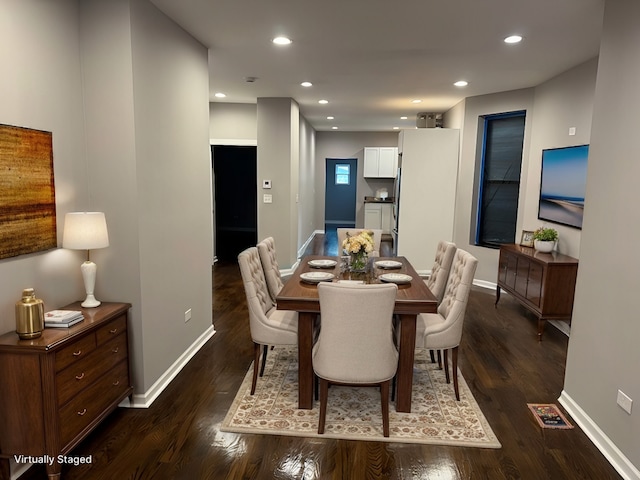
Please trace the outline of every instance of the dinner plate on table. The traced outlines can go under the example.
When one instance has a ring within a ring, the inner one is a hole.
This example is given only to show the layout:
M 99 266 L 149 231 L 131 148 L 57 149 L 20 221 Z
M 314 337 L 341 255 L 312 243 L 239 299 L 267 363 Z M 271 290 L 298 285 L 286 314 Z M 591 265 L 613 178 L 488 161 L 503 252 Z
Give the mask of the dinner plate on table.
M 303 282 L 310 283 L 318 283 L 324 281 L 331 281 L 335 277 L 334 274 L 326 272 L 306 272 L 301 274 L 300 273 L 300 278 Z
M 317 259 L 313 260 L 310 260 L 308 263 L 311 267 L 316 268 L 332 268 L 336 266 L 337 265 L 337 261 L 329 259 Z
M 409 283 L 412 281 L 412 277 L 408 275 L 395 273 L 389 273 L 378 276 L 381 281 L 390 283 L 403 284 Z
M 401 262 L 389 260 L 379 260 L 381 261 L 376 261 L 374 265 L 378 268 L 385 269 L 394 269 L 401 268 L 403 264 Z

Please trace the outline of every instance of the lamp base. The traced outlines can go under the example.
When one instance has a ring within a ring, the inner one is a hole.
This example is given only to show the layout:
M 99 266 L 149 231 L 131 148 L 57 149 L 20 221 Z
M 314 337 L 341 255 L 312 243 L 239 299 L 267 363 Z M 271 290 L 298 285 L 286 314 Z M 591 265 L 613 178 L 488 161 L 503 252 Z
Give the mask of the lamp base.
M 102 303 L 96 299 L 93 294 L 88 294 L 86 298 L 81 304 L 82 307 L 87 308 L 93 308 L 98 307 Z

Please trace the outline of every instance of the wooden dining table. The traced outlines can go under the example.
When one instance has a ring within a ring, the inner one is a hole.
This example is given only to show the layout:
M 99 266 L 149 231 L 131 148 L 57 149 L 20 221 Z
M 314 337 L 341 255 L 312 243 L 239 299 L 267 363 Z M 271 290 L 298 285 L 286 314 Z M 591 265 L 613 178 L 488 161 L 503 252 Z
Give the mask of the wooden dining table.
M 340 257 L 314 256 L 306 256 L 301 259 L 299 265 L 278 294 L 276 300 L 278 309 L 298 312 L 298 358 L 299 364 L 298 383 L 299 409 L 311 409 L 313 405 L 313 377 L 312 352 L 315 322 L 320 311 L 317 283 L 309 283 L 302 280 L 301 275 L 307 272 L 327 272 L 335 275 L 331 281 L 347 280 L 368 283 L 383 283 L 379 276 L 387 273 L 400 273 L 412 277 L 410 282 L 398 285 L 394 311 L 400 323 L 399 348 L 399 360 L 397 373 L 396 412 L 411 412 L 411 402 L 417 315 L 421 313 L 434 313 L 437 309 L 437 300 L 410 263 L 405 257 L 370 257 L 365 273 L 350 273 Z M 337 265 L 327 268 L 314 268 L 308 263 L 315 260 L 335 260 Z M 386 269 L 375 267 L 378 261 L 394 261 L 402 264 L 400 268 Z

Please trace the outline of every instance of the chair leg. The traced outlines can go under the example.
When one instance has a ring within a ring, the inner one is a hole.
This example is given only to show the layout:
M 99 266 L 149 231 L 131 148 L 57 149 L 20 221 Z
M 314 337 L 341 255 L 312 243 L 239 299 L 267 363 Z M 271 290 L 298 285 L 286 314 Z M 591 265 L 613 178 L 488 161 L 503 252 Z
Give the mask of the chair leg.
M 441 369 L 442 369 L 442 359 L 441 350 L 437 350 L 437 358 L 438 368 Z
M 430 350 L 430 355 L 431 363 L 435 363 L 435 359 L 434 350 Z
M 264 345 L 263 348 L 262 362 L 260 370 L 260 377 L 263 377 L 264 372 L 266 363 L 266 359 L 268 350 L 268 345 Z
M 254 342 L 254 359 L 253 372 L 252 385 L 250 394 L 253 395 L 255 392 L 257 382 L 258 372 L 258 366 L 260 358 L 260 345 Z
M 382 413 L 383 427 L 383 433 L 384 437 L 389 437 L 389 388 L 390 380 L 382 383 L 380 388 L 381 394 Z
M 457 402 L 460 400 L 459 388 L 458 383 L 457 367 L 458 359 L 458 345 L 452 349 L 452 364 L 454 384 L 454 389 Z
M 314 373 L 314 397 L 317 402 L 319 399 L 319 377 Z
M 392 380 L 391 391 L 391 401 L 395 401 L 396 387 L 397 374 L 396 376 L 395 374 Z
M 320 378 L 320 408 L 318 430 L 318 434 L 323 434 L 325 428 L 326 414 L 328 398 L 328 382 L 326 379 Z
M 448 349 L 445 349 L 444 352 L 443 357 L 444 355 L 444 368 L 445 372 L 446 382 L 448 385 L 450 382 L 450 378 L 448 364 Z

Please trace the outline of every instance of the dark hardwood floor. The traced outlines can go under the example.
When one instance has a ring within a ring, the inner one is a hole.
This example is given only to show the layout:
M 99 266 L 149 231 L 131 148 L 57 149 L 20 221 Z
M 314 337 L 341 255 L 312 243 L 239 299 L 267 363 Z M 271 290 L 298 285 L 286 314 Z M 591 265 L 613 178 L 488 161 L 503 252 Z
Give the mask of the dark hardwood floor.
M 617 479 L 621 478 L 577 426 L 572 430 L 544 430 L 537 425 L 527 407 L 527 403 L 556 403 L 562 389 L 568 338 L 552 326 L 548 326 L 541 344 L 536 339 L 536 320 L 507 295 L 503 295 L 498 308 L 494 308 L 494 292 L 476 287 L 471 293 L 460 356 L 460 370 L 502 445 L 501 449 L 488 449 L 368 442 L 325 440 L 259 435 L 244 435 L 220 432 L 219 427 L 252 360 L 252 351 L 244 293 L 237 263 L 220 263 L 213 268 L 214 301 L 213 317 L 217 333 L 196 355 L 149 409 L 118 409 L 71 453 L 76 456 L 92 455 L 92 464 L 63 467 L 63 480 L 110 479 L 349 479 L 532 479 Z M 43 466 L 36 466 L 23 475 L 22 480 L 46 478 Z M 308 253 L 323 253 L 326 245 L 320 236 L 309 246 Z

